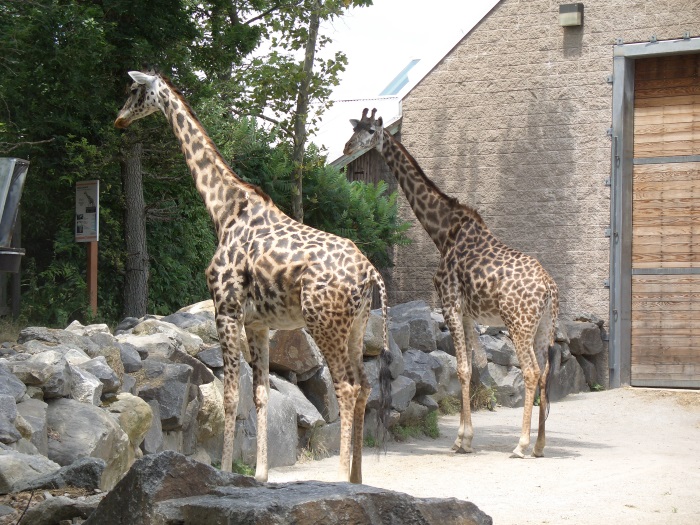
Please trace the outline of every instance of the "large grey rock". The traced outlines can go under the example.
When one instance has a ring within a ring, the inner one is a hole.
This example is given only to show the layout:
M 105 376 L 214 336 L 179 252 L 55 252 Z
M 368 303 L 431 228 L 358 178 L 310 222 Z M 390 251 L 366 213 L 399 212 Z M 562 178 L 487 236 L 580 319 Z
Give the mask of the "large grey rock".
M 513 366 L 508 367 L 489 362 L 488 367 L 490 376 L 495 382 L 495 395 L 498 403 L 503 406 L 510 407 L 519 407 L 524 405 L 524 383 L 522 371 L 518 368 Z
M 0 494 L 6 494 L 13 491 L 15 486 L 25 483 L 44 475 L 58 470 L 61 466 L 48 458 L 41 455 L 30 455 L 0 448 Z
M 270 370 L 283 373 L 290 371 L 296 374 L 301 382 L 317 371 L 324 363 L 321 351 L 305 329 L 297 330 L 279 330 L 270 332 L 269 357 Z
M 120 355 L 124 368 L 125 373 L 131 373 L 136 372 L 142 368 L 142 362 L 141 355 L 133 345 L 128 343 L 120 343 L 119 347 L 120 349 Z
M 88 355 L 93 356 L 98 349 L 98 345 L 85 336 L 81 335 L 65 330 L 40 327 L 28 327 L 21 330 L 17 340 L 19 344 L 24 344 L 30 341 L 36 341 L 50 345 L 62 345 L 69 348 L 76 348 L 85 351 Z
M 438 387 L 436 375 L 439 371 L 441 367 L 440 361 L 436 359 L 431 354 L 415 349 L 410 349 L 403 353 L 405 368 L 402 375 L 412 379 L 416 384 L 416 394 L 420 395 L 436 393 Z
M 411 302 L 397 305 L 389 309 L 389 317 L 394 322 L 407 322 L 410 327 L 410 336 L 409 347 L 417 349 L 426 352 L 431 352 L 436 350 L 436 335 L 439 331 L 438 325 L 433 317 L 430 307 L 423 301 L 413 301 Z
M 549 365 L 553 367 L 553 370 L 548 387 L 549 401 L 552 402 L 562 399 L 571 393 L 575 393 L 589 390 L 584 373 L 576 359 L 570 359 L 565 362 L 561 362 L 560 354 L 555 352 L 554 361 Z
M 245 525 L 293 523 L 297 525 L 313 525 L 320 523 L 335 525 L 423 524 L 428 525 L 490 525 L 491 519 L 471 503 L 455 499 L 417 499 L 410 496 L 364 485 L 341 483 L 306 482 L 283 484 L 264 484 L 255 482 L 252 478 L 222 472 L 174 453 L 165 452 L 157 455 L 146 457 L 137 462 L 125 478 L 104 498 L 84 525 L 96 525 L 106 523 L 113 525 L 192 525 L 206 523 L 227 523 Z
M 16 491 L 47 489 L 55 489 L 69 487 L 91 489 L 98 489 L 106 464 L 103 459 L 90 457 L 85 457 L 77 460 L 69 465 L 64 466 L 47 474 L 34 478 L 30 480 L 15 484 L 14 489 Z
M 145 360 L 151 354 L 163 356 L 169 356 L 173 351 L 179 347 L 178 342 L 164 333 L 157 333 L 146 335 L 136 335 L 129 332 L 119 334 L 116 339 L 123 345 L 129 345 L 135 349 L 139 353 L 141 360 Z
M 588 386 L 592 386 L 595 384 L 599 384 L 596 366 L 594 362 L 585 356 L 581 355 L 576 357 L 576 359 L 584 374 L 585 379 Z
M 167 523 L 158 506 L 161 502 L 207 494 L 218 487 L 229 486 L 241 487 L 252 486 L 261 486 L 253 478 L 222 472 L 214 468 L 187 458 L 173 451 L 166 451 L 161 453 L 147 456 L 136 462 L 127 474 L 101 502 L 84 525 L 153 525 Z
M 455 357 L 441 350 L 438 350 L 429 354 L 441 363 L 441 369 L 436 373 L 436 378 L 438 387 L 433 397 L 438 402 L 444 398 L 449 397 L 459 397 L 461 394 L 461 384 L 457 372 L 457 361 Z
M 600 329 L 597 324 L 591 322 L 561 321 L 561 324 L 565 326 L 570 341 L 569 346 L 572 354 L 577 356 L 580 355 L 595 355 L 605 351 L 605 346 L 602 340 Z
M 416 382 L 405 376 L 400 376 L 395 380 L 393 381 L 391 386 L 392 400 L 392 408 L 397 411 L 401 412 L 407 409 L 411 401 L 415 397 L 416 391 Z M 370 395 L 370 399 L 372 399 L 374 395 Z
M 436 348 L 450 355 L 455 356 L 455 351 L 454 344 L 452 336 L 449 330 L 442 330 L 436 333 Z
M 41 455 L 48 456 L 47 407 L 47 403 L 37 399 L 28 398 L 17 404 L 17 412 L 21 415 L 31 428 L 31 434 L 30 441 Z
M 268 446 L 268 468 L 293 465 L 297 461 L 298 445 L 297 414 L 294 405 L 290 400 L 280 393 L 271 389 L 268 405 L 268 443 L 274 443 L 274 446 Z
M 100 355 L 88 361 L 79 364 L 76 366 L 88 372 L 98 379 L 103 384 L 102 394 L 117 393 L 121 384 L 121 380 L 117 374 L 109 365 L 105 357 Z
M 312 428 L 326 423 L 321 413 L 316 408 L 304 395 L 297 385 L 289 383 L 273 373 L 270 376 L 270 386 L 285 396 L 293 404 L 296 414 L 298 427 L 305 429 Z
M 174 430 L 181 428 L 189 398 L 190 381 L 192 374 L 192 367 L 182 364 L 170 364 L 146 358 L 143 369 L 137 375 L 137 395 L 146 401 L 156 400 L 159 404 L 159 408 L 163 430 Z
M 487 356 L 488 360 L 496 364 L 508 367 L 511 366 L 520 366 L 516 355 L 515 348 L 511 340 L 507 337 L 503 335 L 497 337 L 486 334 L 478 336 L 479 342 Z
M 72 378 L 71 393 L 71 398 L 78 401 L 95 405 L 99 405 L 103 391 L 104 383 L 89 371 L 78 366 L 70 365 Z
M 89 337 L 95 334 L 100 333 L 111 334 L 110 330 L 108 325 L 103 323 L 97 324 L 86 325 L 82 325 L 79 321 L 75 320 L 69 325 L 65 329 L 66 331 L 71 332 L 77 335 L 81 336 L 85 336 Z
M 15 422 L 17 415 L 16 403 L 13 396 L 5 394 L 0 394 L 0 443 L 9 444 L 17 442 L 22 436 L 15 426 Z
M 212 312 L 201 311 L 196 313 L 181 310 L 173 314 L 163 317 L 161 321 L 173 324 L 179 328 L 200 337 L 205 344 L 210 344 L 218 341 L 218 336 L 213 309 L 213 303 L 209 301 L 212 305 Z
M 26 392 L 26 385 L 16 377 L 7 367 L 4 363 L 0 361 L 0 395 L 11 395 L 16 401 L 20 401 Z
M 106 467 L 102 477 L 100 488 L 104 490 L 110 490 L 129 468 L 129 438 L 110 414 L 95 406 L 70 399 L 60 398 L 48 402 L 47 422 L 50 429 L 48 446 L 50 459 L 62 466 L 68 465 L 80 458 L 91 456 L 105 460 Z
M 132 335 L 140 336 L 158 334 L 163 334 L 169 337 L 175 341 L 177 347 L 191 356 L 196 356 L 203 344 L 202 338 L 185 330 L 184 330 L 173 324 L 165 321 L 151 318 L 144 320 L 131 329 Z
M 409 348 L 410 340 L 410 326 L 408 322 L 399 322 L 389 319 L 388 322 L 388 329 L 391 336 L 402 352 Z
M 321 523 L 328 525 L 370 525 L 393 524 L 454 525 L 484 525 L 492 523 L 491 519 L 470 502 L 454 499 L 420 499 L 401 493 L 368 486 L 345 483 L 307 482 L 269 486 L 260 489 L 225 487 L 218 490 L 213 495 L 194 497 L 185 501 L 172 500 L 159 505 L 160 513 L 174 517 L 170 524 L 179 523 L 190 525 L 197 523 L 235 523 L 241 525 L 292 523 L 296 525 L 314 525 Z
M 210 368 L 220 368 L 224 366 L 221 346 L 219 343 L 206 346 L 198 353 L 196 357 L 206 365 Z
M 245 417 L 236 420 L 236 425 L 234 441 L 234 451 L 233 455 L 234 461 L 240 461 L 250 466 L 255 466 L 256 462 L 257 448 L 257 430 L 256 411 L 253 407 Z M 215 450 L 211 457 L 213 461 L 221 461 L 221 449 Z
M 199 386 L 199 393 L 200 405 L 197 417 L 198 427 L 196 441 L 199 448 L 207 452 L 208 456 L 218 461 L 220 457 L 223 444 L 224 418 L 224 408 L 223 385 L 220 380 L 216 379 L 213 382 Z
M 191 390 L 192 395 L 185 410 L 185 415 L 182 426 L 182 446 L 181 451 L 188 456 L 195 454 L 197 447 L 198 425 L 197 417 L 200 410 L 200 401 L 198 395 L 198 389 L 193 386 Z
M 297 384 L 306 397 L 316 408 L 322 415 L 327 423 L 331 423 L 339 419 L 339 407 L 331 375 L 328 367 L 324 365 L 313 375 L 305 381 L 301 381 Z
M 403 353 L 399 347 L 396 343 L 391 335 L 389 335 L 389 349 L 391 356 L 391 362 L 389 366 L 389 369 L 392 379 L 395 379 L 402 374 L 405 368 L 405 364 L 404 360 Z
M 381 312 L 372 311 L 369 317 L 363 340 L 364 344 L 364 355 L 370 357 L 379 355 L 384 345 L 384 320 L 381 316 Z
M 133 461 L 141 456 L 140 446 L 146 434 L 152 426 L 153 413 L 148 403 L 139 397 L 126 393 L 120 393 L 114 398 L 109 400 L 105 405 L 106 410 L 115 417 L 119 425 L 129 438 L 130 448 L 129 463 L 133 463 Z
M 182 308 L 175 313 L 195 316 L 191 321 L 186 321 L 184 325 L 181 323 L 173 323 L 188 331 L 201 337 L 205 343 L 217 343 L 219 338 L 215 320 L 215 310 L 212 299 L 208 299 Z
M 412 400 L 406 410 L 400 413 L 399 424 L 406 425 L 416 424 L 422 422 L 431 411 L 429 407 L 418 403 Z
M 144 436 L 141 446 L 142 451 L 146 454 L 153 454 L 163 451 L 163 435 L 161 423 L 160 406 L 156 400 L 150 400 L 148 404 L 152 412 L 152 420 L 151 425 Z
M 43 393 L 45 399 L 63 397 L 70 395 L 71 385 L 71 374 L 69 365 L 62 352 L 54 350 L 48 350 L 35 354 L 18 354 L 7 359 L 5 363 L 11 373 L 26 385 L 39 387 Z
M 303 447 L 305 447 L 313 453 L 315 457 L 325 457 L 339 452 L 340 448 L 340 440 L 341 436 L 340 429 L 340 420 L 331 423 L 318 426 L 308 430 L 304 435 L 304 442 L 299 444 Z
M 79 519 L 78 523 L 90 516 L 103 498 L 105 494 L 96 494 L 82 498 L 73 498 L 66 496 L 59 496 L 47 498 L 34 507 L 28 509 L 22 520 L 21 524 L 44 525 L 50 525 L 70 523 L 74 523 L 73 519 Z

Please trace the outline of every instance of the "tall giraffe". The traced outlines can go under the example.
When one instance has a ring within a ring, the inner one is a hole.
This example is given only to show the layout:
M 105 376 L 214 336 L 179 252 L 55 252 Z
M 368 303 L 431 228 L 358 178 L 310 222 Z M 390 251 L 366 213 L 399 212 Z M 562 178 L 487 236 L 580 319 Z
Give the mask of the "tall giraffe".
M 154 72 L 130 71 L 132 83 L 129 96 L 115 122 L 116 128 L 126 128 L 134 121 L 161 109 L 179 141 L 192 177 L 214 223 L 218 238 L 218 246 L 206 273 L 207 284 L 214 302 L 217 328 L 224 359 L 224 388 L 225 422 L 222 469 L 229 472 L 232 467 L 235 420 L 239 398 L 239 338 L 244 328 L 250 350 L 257 420 L 257 461 L 255 479 L 267 481 L 267 405 L 269 393 L 269 329 L 294 329 L 305 326 L 319 347 L 330 369 L 340 408 L 341 434 L 339 478 L 360 484 L 365 405 L 371 389 L 363 367 L 363 337 L 368 319 L 373 284 L 379 288 L 384 326 L 384 346 L 380 358 L 380 423 L 387 423 L 390 406 L 390 359 L 386 336 L 386 289 L 380 274 L 351 241 L 300 224 L 283 213 L 262 190 L 241 180 L 225 161 L 182 95 L 167 78 Z
M 522 458 L 530 443 L 531 418 L 536 389 L 539 383 L 541 393 L 538 435 L 533 451 L 535 457 L 543 456 L 545 444 L 545 424 L 547 405 L 547 385 L 554 340 L 555 325 L 558 314 L 558 291 L 556 283 L 536 259 L 506 246 L 491 233 L 477 211 L 444 194 L 424 173 L 416 161 L 392 135 L 384 130 L 381 117 L 375 120 L 376 108 L 369 117 L 366 107 L 360 120 L 351 119 L 354 133 L 343 151 L 349 155 L 366 148 L 376 148 L 394 174 L 417 218 L 439 250 L 440 259 L 434 282 L 441 302 L 446 323 L 453 337 L 463 400 L 458 434 L 453 449 L 461 453 L 472 452 L 471 444 L 473 436 L 469 393 L 472 368 L 471 363 L 475 321 L 485 324 L 506 326 L 513 341 L 525 382 L 525 401 L 521 436 L 512 456 Z

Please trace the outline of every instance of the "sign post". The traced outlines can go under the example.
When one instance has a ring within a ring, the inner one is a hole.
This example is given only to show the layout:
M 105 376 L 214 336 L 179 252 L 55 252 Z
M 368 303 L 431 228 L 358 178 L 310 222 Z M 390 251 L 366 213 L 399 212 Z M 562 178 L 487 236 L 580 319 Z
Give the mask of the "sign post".
M 87 282 L 90 307 L 94 317 L 97 313 L 97 244 L 99 240 L 99 180 L 81 181 L 76 183 L 75 242 L 88 242 L 87 273 Z

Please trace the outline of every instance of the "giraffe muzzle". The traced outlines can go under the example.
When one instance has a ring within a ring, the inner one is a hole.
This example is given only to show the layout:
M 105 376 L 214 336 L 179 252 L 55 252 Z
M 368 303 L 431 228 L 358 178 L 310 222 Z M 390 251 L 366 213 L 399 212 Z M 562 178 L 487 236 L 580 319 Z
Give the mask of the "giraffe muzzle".
M 124 129 L 128 127 L 130 122 L 126 119 L 121 117 L 119 117 L 114 121 L 114 126 L 119 129 Z

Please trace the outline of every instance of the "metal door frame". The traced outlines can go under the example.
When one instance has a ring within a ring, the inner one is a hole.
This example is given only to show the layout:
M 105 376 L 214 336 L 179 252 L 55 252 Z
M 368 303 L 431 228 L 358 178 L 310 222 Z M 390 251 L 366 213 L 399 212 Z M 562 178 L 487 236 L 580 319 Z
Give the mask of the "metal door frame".
M 610 313 L 609 379 L 611 388 L 631 384 L 631 296 L 632 200 L 633 146 L 634 120 L 634 76 L 636 59 L 700 52 L 700 38 L 690 38 L 687 34 L 684 38 L 676 40 L 657 41 L 653 36 L 651 42 L 624 44 L 620 38 L 613 48 L 613 100 L 611 157 L 610 270 Z

